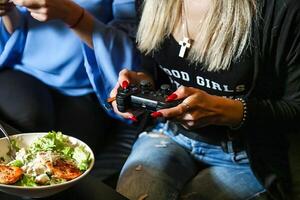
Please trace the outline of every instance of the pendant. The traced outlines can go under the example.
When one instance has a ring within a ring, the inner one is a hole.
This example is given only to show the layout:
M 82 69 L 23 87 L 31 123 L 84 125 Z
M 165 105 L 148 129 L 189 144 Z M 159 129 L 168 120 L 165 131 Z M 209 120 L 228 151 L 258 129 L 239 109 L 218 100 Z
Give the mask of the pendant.
M 186 50 L 191 47 L 190 39 L 186 37 L 184 37 L 183 40 L 179 41 L 179 45 L 181 46 L 179 54 L 179 57 L 183 58 L 185 55 Z

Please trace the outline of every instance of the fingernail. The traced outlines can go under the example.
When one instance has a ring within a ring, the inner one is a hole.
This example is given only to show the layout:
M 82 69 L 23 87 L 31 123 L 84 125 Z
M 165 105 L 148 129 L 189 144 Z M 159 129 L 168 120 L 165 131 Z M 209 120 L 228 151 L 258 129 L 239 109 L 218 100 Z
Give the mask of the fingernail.
M 178 96 L 174 93 L 173 93 L 167 97 L 165 101 L 168 102 L 175 100 Z
M 128 81 L 123 81 L 122 83 L 122 87 L 123 89 L 127 89 L 129 85 Z
M 152 114 L 151 112 L 151 117 L 155 118 L 162 117 L 163 116 L 161 112 L 153 112 Z
M 134 122 L 137 122 L 138 121 L 136 116 L 132 116 L 128 118 L 130 120 Z

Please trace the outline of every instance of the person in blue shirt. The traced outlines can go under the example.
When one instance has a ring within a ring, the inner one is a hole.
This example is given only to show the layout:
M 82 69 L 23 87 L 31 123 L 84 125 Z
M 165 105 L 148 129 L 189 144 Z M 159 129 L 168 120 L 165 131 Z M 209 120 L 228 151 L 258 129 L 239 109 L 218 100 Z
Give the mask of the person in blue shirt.
M 108 114 L 114 115 L 106 108 L 106 100 L 117 79 L 119 71 L 125 67 L 132 69 L 137 68 L 139 64 L 139 57 L 134 42 L 136 23 L 135 0 L 91 0 L 87 1 L 77 0 L 72 1 L 66 0 L 14 0 L 4 3 L 0 3 L 0 13 L 1 17 L 0 26 L 0 120 L 8 123 L 23 132 L 60 130 L 67 134 L 71 134 L 83 140 L 95 148 L 103 138 L 105 132 L 108 132 L 113 119 Z

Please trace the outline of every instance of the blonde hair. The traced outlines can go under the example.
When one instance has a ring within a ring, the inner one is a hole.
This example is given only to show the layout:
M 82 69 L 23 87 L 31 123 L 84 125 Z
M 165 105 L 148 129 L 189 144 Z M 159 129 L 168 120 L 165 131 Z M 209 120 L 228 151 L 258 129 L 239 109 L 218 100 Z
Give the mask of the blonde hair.
M 198 31 L 189 54 L 187 58 L 193 63 L 203 63 L 205 67 L 208 71 L 216 71 L 229 69 L 231 63 L 238 60 L 244 51 L 249 46 L 252 29 L 252 24 L 255 19 L 257 11 L 256 0 L 212 0 L 212 4 L 207 13 L 205 18 L 198 27 Z M 144 53 L 148 54 L 159 49 L 165 38 L 170 36 L 174 30 L 178 22 L 181 18 L 181 12 L 182 0 L 145 0 L 143 11 L 137 35 L 137 41 L 139 49 Z

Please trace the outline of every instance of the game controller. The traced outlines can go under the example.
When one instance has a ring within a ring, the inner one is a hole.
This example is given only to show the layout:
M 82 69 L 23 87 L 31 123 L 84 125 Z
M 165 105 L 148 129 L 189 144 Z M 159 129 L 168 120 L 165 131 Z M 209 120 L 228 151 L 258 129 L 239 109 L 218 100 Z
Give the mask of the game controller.
M 169 102 L 166 101 L 166 99 L 169 95 L 173 93 L 170 85 L 166 84 L 161 85 L 160 90 L 154 90 L 152 85 L 149 81 L 143 80 L 137 85 L 131 84 L 125 89 L 119 87 L 116 97 L 117 107 L 120 112 L 125 112 L 129 109 L 142 109 L 150 111 L 156 111 L 161 109 L 175 107 L 183 101 L 181 100 L 176 100 Z

